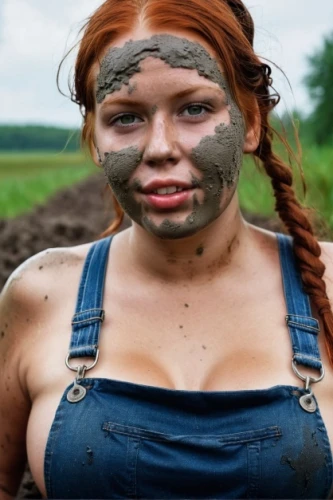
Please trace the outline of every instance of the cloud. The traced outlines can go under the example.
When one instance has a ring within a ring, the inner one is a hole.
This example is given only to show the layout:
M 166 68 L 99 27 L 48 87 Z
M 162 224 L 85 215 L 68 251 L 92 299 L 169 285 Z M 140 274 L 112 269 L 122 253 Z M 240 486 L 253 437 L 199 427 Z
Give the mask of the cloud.
M 59 94 L 56 85 L 56 75 L 58 66 L 63 56 L 75 43 L 80 28 L 85 20 L 96 8 L 102 4 L 102 0 L 59 0 L 55 1 L 35 0 L 0 0 L 0 52 L 2 77 L 0 81 L 1 122 L 43 122 L 78 126 L 81 122 L 81 117 L 75 105 Z M 259 54 L 274 61 L 285 71 L 291 82 L 294 92 L 294 98 L 288 87 L 288 85 L 274 68 L 273 73 L 274 80 L 289 108 L 297 107 L 309 111 L 312 107 L 302 82 L 307 67 L 306 56 L 321 45 L 323 35 L 332 30 L 330 21 L 333 17 L 333 2 L 329 0 L 320 0 L 320 10 L 317 2 L 310 0 L 295 1 L 285 0 L 244 0 L 254 18 L 256 27 L 255 47 Z M 67 90 L 67 76 L 74 59 L 73 54 L 64 66 L 61 82 L 62 89 Z
M 296 107 L 301 110 L 310 113 L 312 105 L 303 82 L 308 66 L 306 57 L 320 46 L 324 35 L 332 31 L 333 7 L 331 0 L 320 0 L 320 10 L 317 3 L 312 0 L 293 1 L 287 0 L 244 0 L 254 20 L 256 28 L 255 45 L 258 54 L 271 60 L 283 70 L 290 81 L 293 91 L 290 90 L 288 82 L 279 71 L 273 68 L 273 79 L 282 97 L 280 109 L 285 106 L 291 110 Z

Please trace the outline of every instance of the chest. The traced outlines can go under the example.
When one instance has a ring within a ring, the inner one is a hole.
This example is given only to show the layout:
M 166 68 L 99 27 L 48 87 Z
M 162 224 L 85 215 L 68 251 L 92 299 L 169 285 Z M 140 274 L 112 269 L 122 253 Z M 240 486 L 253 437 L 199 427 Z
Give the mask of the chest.
M 169 291 L 166 286 L 155 290 L 140 288 L 136 289 L 106 286 L 104 301 L 105 317 L 100 334 L 100 356 L 96 367 L 87 373 L 87 377 L 121 380 L 145 385 L 192 391 L 229 391 L 262 389 L 279 385 L 294 385 L 302 387 L 302 383 L 291 370 L 292 347 L 285 320 L 286 308 L 278 283 L 272 281 L 261 288 L 255 296 L 250 286 L 238 287 L 242 291 L 236 294 L 234 289 L 216 288 L 205 292 L 185 289 Z M 36 341 L 26 357 L 30 360 L 28 371 L 29 386 L 33 399 L 33 407 L 28 430 L 28 447 L 32 467 L 41 489 L 43 489 L 43 465 L 45 446 L 56 410 L 64 390 L 73 380 L 75 373 L 67 369 L 64 362 L 70 341 L 70 326 L 76 295 L 75 290 L 67 292 L 67 299 L 39 324 Z M 331 441 L 333 443 L 333 373 L 328 369 L 325 379 L 313 388 Z M 323 346 L 320 339 L 321 352 L 327 367 Z

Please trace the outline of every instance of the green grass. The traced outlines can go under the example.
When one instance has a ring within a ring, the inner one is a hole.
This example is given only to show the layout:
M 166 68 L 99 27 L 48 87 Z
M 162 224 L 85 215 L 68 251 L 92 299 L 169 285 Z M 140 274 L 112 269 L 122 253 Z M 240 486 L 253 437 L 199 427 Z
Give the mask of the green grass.
M 45 202 L 50 196 L 63 187 L 70 185 L 97 171 L 97 169 L 88 158 L 82 153 L 61 153 L 39 152 L 31 153 L 0 153 L 0 217 L 13 217 L 30 210 L 37 204 Z
M 89 158 L 82 153 L 61 153 L 37 152 L 35 153 L 16 153 L 0 154 L 0 217 L 12 217 L 30 210 L 36 204 L 45 202 L 50 196 L 63 187 L 70 185 L 97 171 Z M 305 200 L 306 205 L 317 210 L 333 232 L 333 148 L 312 146 L 303 149 L 303 167 L 308 190 Z M 264 172 L 260 172 L 257 166 L 253 164 L 252 160 L 246 157 L 244 162 L 239 185 L 239 190 L 241 206 L 247 211 L 269 216 L 274 214 L 274 201 L 270 180 Z M 297 192 L 301 194 L 298 170 L 295 167 L 295 178 L 298 182 Z
M 312 146 L 307 148 L 303 148 L 303 158 L 302 163 L 307 189 L 307 194 L 304 198 L 301 186 L 300 175 L 297 167 L 294 168 L 294 177 L 296 185 L 296 191 L 299 197 L 300 201 L 310 208 L 315 210 L 327 225 L 330 230 L 333 231 L 333 147 L 320 147 Z M 239 193 L 241 206 L 249 212 L 261 214 L 269 216 L 274 214 L 274 208 L 275 200 L 270 181 L 266 173 L 257 167 L 250 158 L 245 158 L 239 185 Z

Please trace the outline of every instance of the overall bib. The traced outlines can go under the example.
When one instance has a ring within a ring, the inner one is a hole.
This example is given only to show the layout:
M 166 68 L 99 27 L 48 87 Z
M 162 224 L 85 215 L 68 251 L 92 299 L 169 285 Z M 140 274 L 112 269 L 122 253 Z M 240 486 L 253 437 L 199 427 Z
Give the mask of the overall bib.
M 328 437 L 311 384 L 317 380 L 302 376 L 302 364 L 319 370 L 318 380 L 324 375 L 318 347 L 319 324 L 311 314 L 309 298 L 303 291 L 293 254 L 291 238 L 278 233 L 281 269 L 288 313 L 286 317 L 294 353 L 293 368 L 304 381 L 304 388 L 281 385 L 261 390 L 223 391 L 193 391 L 168 389 L 103 378 L 86 378 L 86 367 L 78 366 L 75 381 L 65 391 L 58 407 L 49 435 L 45 452 L 44 473 L 48 498 L 69 499 L 139 498 L 146 499 L 327 498 L 332 484 L 332 455 Z M 99 335 L 104 316 L 102 306 L 106 266 L 111 238 L 105 238 L 92 246 L 85 261 L 79 291 L 76 310 L 72 323 L 72 335 L 66 364 L 73 369 L 70 359 L 91 356 L 97 363 Z

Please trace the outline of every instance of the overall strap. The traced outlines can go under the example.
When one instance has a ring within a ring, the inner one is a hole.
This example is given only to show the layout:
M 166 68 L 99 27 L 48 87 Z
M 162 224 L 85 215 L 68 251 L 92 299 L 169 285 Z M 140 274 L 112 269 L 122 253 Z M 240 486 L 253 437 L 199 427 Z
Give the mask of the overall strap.
M 294 255 L 292 237 L 281 234 L 277 234 L 284 291 L 287 308 L 286 322 L 289 328 L 294 356 L 293 359 L 294 363 L 317 369 L 322 371 L 322 364 L 319 351 L 318 344 L 319 323 L 312 315 L 309 297 L 303 290 L 303 286 L 301 278 Z
M 69 350 L 68 359 L 87 356 L 96 358 L 98 354 L 98 346 L 101 324 L 104 319 L 105 313 L 102 308 L 105 277 L 109 251 L 112 237 L 108 237 L 94 243 L 91 247 L 87 255 L 83 269 L 79 289 L 75 313 L 72 319 L 72 333 Z

